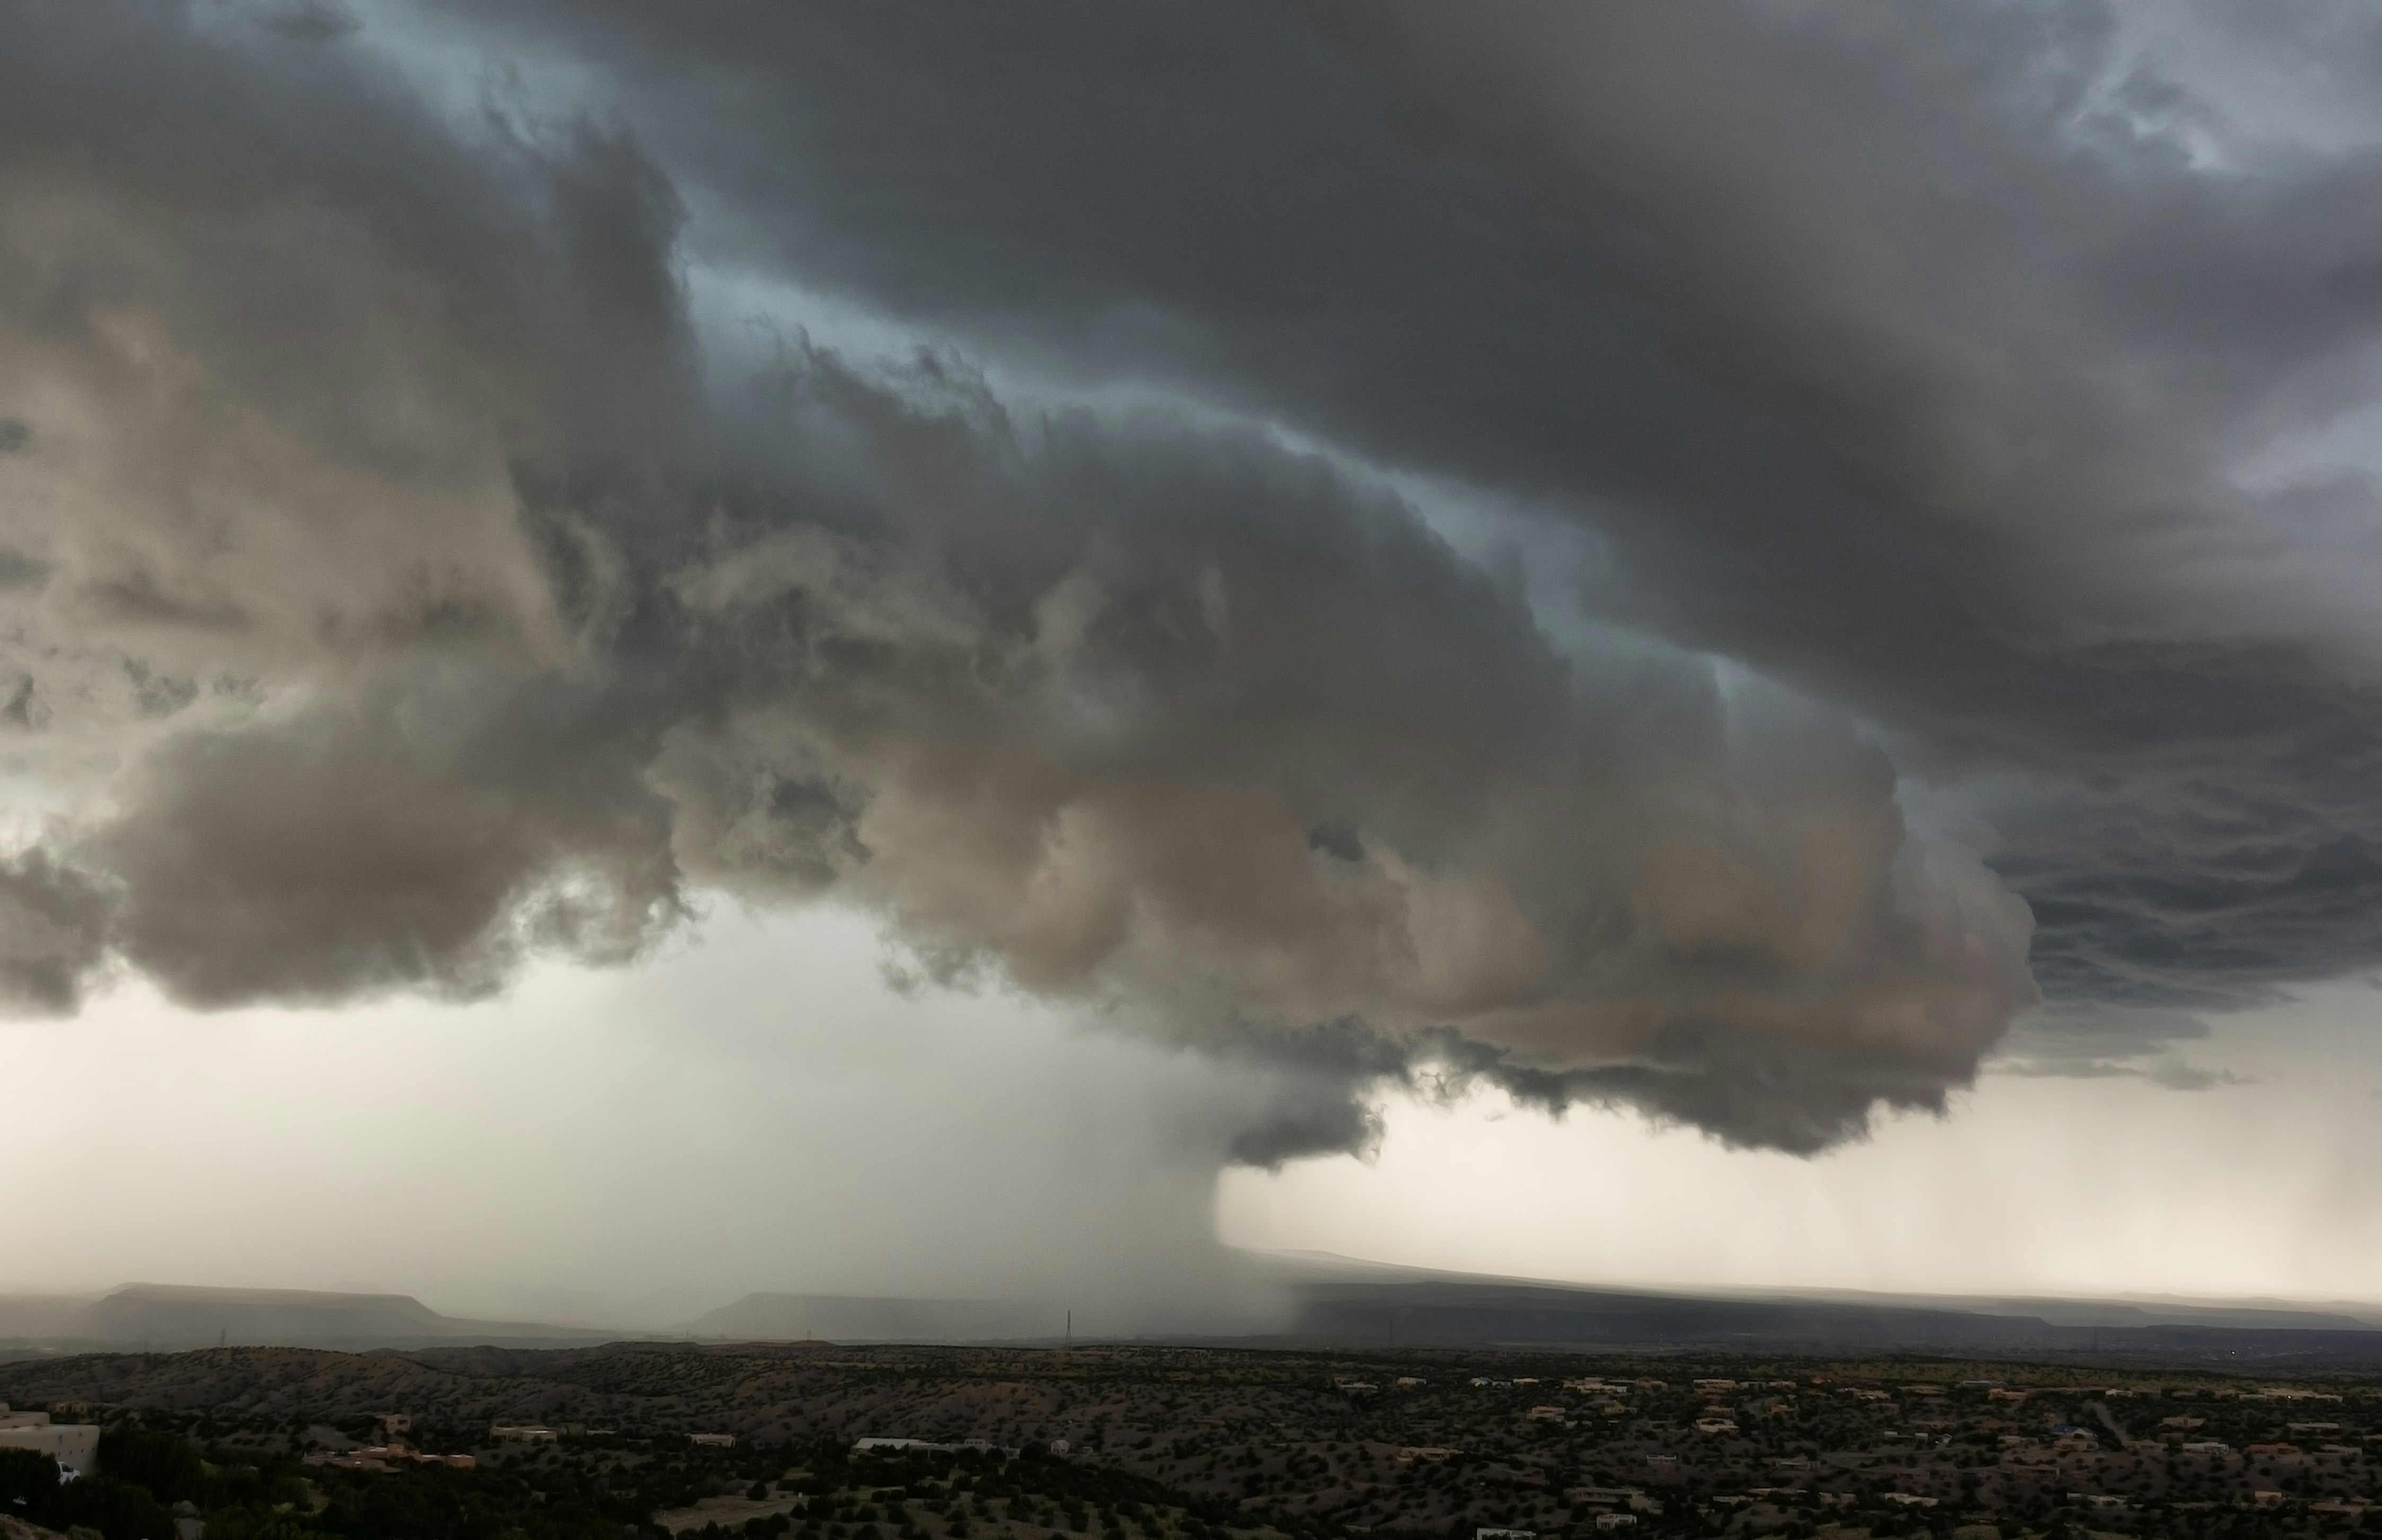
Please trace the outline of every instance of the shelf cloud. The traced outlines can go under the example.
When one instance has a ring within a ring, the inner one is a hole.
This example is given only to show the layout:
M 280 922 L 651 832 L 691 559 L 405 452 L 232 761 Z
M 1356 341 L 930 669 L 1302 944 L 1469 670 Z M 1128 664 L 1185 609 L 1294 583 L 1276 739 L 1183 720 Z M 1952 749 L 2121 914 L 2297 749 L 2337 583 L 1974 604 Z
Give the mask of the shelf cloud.
M 204 6 L 108 0 L 11 8 L 0 37 L 0 737 L 25 809 L 0 876 L 0 988 L 19 1011 L 64 1015 L 125 970 L 193 1008 L 497 992 L 535 955 L 632 966 L 707 903 L 841 906 L 873 917 L 904 980 L 1024 990 L 1170 1046 L 1269 1066 L 1281 1090 L 1231 1147 L 1256 1164 L 1369 1145 L 1383 1090 L 1634 1106 L 1736 1143 L 1810 1153 L 1861 1133 L 1879 1108 L 1939 1110 L 2030 1019 L 2036 1071 L 2102 1075 L 2200 1031 L 2197 1018 L 2377 963 L 2373 472 L 2335 440 L 2368 404 L 2382 256 L 2371 146 L 2277 138 L 2124 8 L 2012 6 L 1945 12 L 1169 6 L 917 14 L 902 6 Z M 713 302 L 734 284 L 827 302 L 909 339 L 876 350 Z M 2314 6 L 2259 47 L 2339 49 Z

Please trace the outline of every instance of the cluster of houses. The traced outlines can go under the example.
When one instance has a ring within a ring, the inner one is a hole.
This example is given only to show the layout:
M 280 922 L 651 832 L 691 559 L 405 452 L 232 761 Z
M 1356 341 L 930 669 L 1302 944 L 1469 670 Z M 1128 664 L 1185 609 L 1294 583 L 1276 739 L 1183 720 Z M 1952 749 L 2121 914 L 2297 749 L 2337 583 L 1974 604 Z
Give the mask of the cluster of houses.
M 350 1449 L 316 1451 L 305 1457 L 306 1462 L 334 1469 L 385 1472 L 408 1464 L 448 1467 L 466 1470 L 477 1468 L 477 1458 L 469 1454 L 434 1454 L 408 1445 L 405 1435 L 411 1431 L 411 1418 L 403 1414 L 391 1414 L 382 1419 L 383 1443 Z M 490 1440 L 499 1444 L 546 1444 L 559 1442 L 564 1433 L 609 1432 L 583 1429 L 574 1423 L 564 1429 L 539 1423 L 497 1423 L 489 1428 Z M 698 1433 L 688 1435 L 694 1445 L 732 1448 L 737 1438 L 731 1433 Z M 862 1440 L 863 1445 L 898 1445 L 915 1441 L 895 1440 Z M 0 1443 L 5 1443 L 5 1431 L 0 1431 Z
M 400 1438 L 380 1445 L 369 1446 L 344 1451 L 316 1451 L 304 1457 L 306 1462 L 343 1470 L 387 1472 L 407 1463 L 469 1470 L 476 1467 L 476 1458 L 469 1454 L 437 1455 L 410 1447 Z

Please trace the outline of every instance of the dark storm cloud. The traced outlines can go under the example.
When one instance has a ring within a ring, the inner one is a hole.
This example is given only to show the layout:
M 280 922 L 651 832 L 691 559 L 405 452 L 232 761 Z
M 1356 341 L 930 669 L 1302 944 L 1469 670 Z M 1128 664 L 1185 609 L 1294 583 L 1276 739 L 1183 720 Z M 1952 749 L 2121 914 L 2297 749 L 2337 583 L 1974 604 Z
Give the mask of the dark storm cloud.
M 2206 1017 L 2172 1008 L 2115 1004 L 2069 998 L 2028 1015 L 1995 1051 L 1995 1072 L 2022 1076 L 2086 1078 L 2137 1078 L 2174 1090 L 2199 1090 L 2252 1083 L 2246 1077 L 2193 1065 L 2189 1056 L 2192 1046 L 2212 1035 Z
M 1813 8 L 1060 6 L 1026 13 L 841 6 L 476 4 L 443 17 L 530 68 L 570 55 L 601 83 L 596 115 L 435 111 L 387 62 L 369 7 L 126 4 L 27 5 L 0 17 L 0 544 L 31 576 L 2 596 L 33 770 L 88 793 L 84 812 L 9 869 L 15 993 L 52 1011 L 116 955 L 191 1004 L 492 991 L 537 951 L 634 958 L 710 893 L 865 906 L 919 979 L 1005 982 L 1277 1076 L 1234 1152 L 1260 1164 L 1372 1140 L 1379 1087 L 1636 1106 L 1737 1141 L 1807 1152 L 1860 1133 L 1877 1106 L 1939 1109 L 2033 999 L 2024 893 L 2053 994 L 2134 1014 L 2251 1004 L 2369 956 L 2371 703 L 2358 683 L 2367 491 L 2351 474 L 2253 493 L 2237 457 L 2362 395 L 2354 351 L 2378 315 L 2364 161 L 2279 153 L 2212 173 L 2179 147 L 2194 103 L 2125 59 L 2105 12 L 2009 7 L 1857 19 Z M 691 317 L 689 263 L 740 264 L 855 300 L 1016 369 L 1083 385 L 1158 384 L 1331 444 L 1334 459 L 1160 406 L 1055 409 L 1002 398 L 954 350 L 876 367 L 787 339 L 706 339 Z M 1468 562 L 1351 458 L 1589 526 L 1602 563 L 1571 580 L 1602 640 L 1558 650 L 1532 605 L 1546 573 Z M 1896 762 L 1971 796 L 2006 879 L 1905 824 Z M 1846 712 L 1886 724 L 1894 760 Z
M 1351 1095 L 1442 1066 L 1468 1077 L 1529 1070 L 1751 1141 L 1810 1149 L 1859 1128 L 1874 1104 L 1937 1106 L 2033 993 L 2022 967 L 2025 918 L 1979 867 L 1907 837 L 1885 760 L 1836 716 L 1753 684 L 1725 694 L 1707 666 L 1665 655 L 1566 664 L 1547 647 L 1516 595 L 1461 562 L 1401 505 L 1254 434 L 1188 430 L 1159 413 L 1015 415 L 978 383 L 932 360 L 884 385 L 800 351 L 769 368 L 775 432 L 743 434 L 840 520 L 780 522 L 769 502 L 720 495 L 712 547 L 667 580 L 689 623 L 686 671 L 719 689 L 716 707 L 673 727 L 651 773 L 678 809 L 678 859 L 694 881 L 767 897 L 840 893 L 889 916 L 921 971 L 955 981 L 985 971 L 1216 1053 L 1262 1051 L 1285 1073 L 1283 1109 L 1243 1141 L 1251 1160 L 1364 1140 L 1373 1121 Z M 786 487 L 731 462 L 723 486 Z
M 0 1007 L 35 1015 L 68 1015 L 80 1007 L 86 987 L 104 964 L 110 905 L 107 893 L 88 877 L 56 864 L 45 852 L 35 849 L 0 863 Z
M 115 742 L 123 764 L 88 816 L 22 869 L 29 881 L 68 870 L 106 906 L 55 906 L 24 993 L 55 1009 L 74 971 L 112 952 L 189 1004 L 331 1000 L 396 989 L 481 995 L 541 948 L 602 962 L 634 957 L 708 889 L 770 903 L 832 897 L 878 913 L 921 976 L 1004 981 L 1190 1047 L 1269 1057 L 1280 1076 L 1237 1152 L 1261 1162 L 1371 1138 L 1365 1091 L 1435 1066 L 1640 1103 L 1741 1140 L 1808 1148 L 1859 1129 L 1872 1105 L 1938 1106 L 2033 994 L 2022 965 L 2026 918 L 1979 867 L 1907 836 L 1885 759 L 1838 715 L 1657 647 L 1569 662 L 1550 648 L 1517 592 L 1459 560 L 1404 503 L 1256 430 L 1193 427 L 1172 413 L 1018 410 L 944 355 L 872 375 L 794 339 L 746 357 L 701 358 L 680 289 L 680 192 L 620 129 L 489 121 L 450 129 L 338 39 L 154 6 L 38 12 L 0 145 L 21 211 L 6 237 L 7 410 L 32 422 L 14 531 L 52 573 L 18 612 L 28 687 L 74 708 L 50 733 Z M 1314 1022 L 1352 1022 L 1369 1056 L 1336 1066 L 1303 1057 Z
M 383 680 L 351 698 L 268 723 L 178 734 L 143 759 L 122 788 L 129 808 L 86 842 L 78 853 L 122 884 L 127 903 L 112 935 L 124 953 L 177 998 L 205 1007 L 256 1000 L 335 1000 L 405 985 L 464 998 L 494 992 L 532 947 L 549 946 L 595 961 L 625 961 L 681 914 L 678 874 L 669 854 L 668 808 L 641 781 L 636 724 L 615 702 L 571 699 L 568 686 L 525 686 L 491 700 L 432 684 Z
M 601 62 L 646 137 L 706 203 L 709 246 L 1082 377 L 1172 380 L 1400 462 L 1565 506 L 1611 543 L 1590 599 L 1604 611 L 1750 660 L 1892 724 L 1907 765 L 1946 782 L 1989 773 L 2027 787 L 1997 810 L 1997 865 L 2036 907 L 2038 973 L 2068 999 L 2230 1008 L 2376 960 L 2373 576 L 2376 500 L 2367 470 L 2259 460 L 2368 400 L 2382 299 L 2382 154 L 2261 136 L 2285 105 L 2256 98 L 2257 70 L 2337 93 L 2325 128 L 2354 117 L 2382 49 L 2353 8 L 2291 5 L 2258 40 L 2201 8 L 2013 5 L 1885 11 L 1823 6 L 1082 6 L 928 18 L 902 6 L 717 7 L 694 17 L 637 5 L 473 6 L 516 39 Z M 2167 33 L 2195 26 L 2253 85 L 2179 75 Z

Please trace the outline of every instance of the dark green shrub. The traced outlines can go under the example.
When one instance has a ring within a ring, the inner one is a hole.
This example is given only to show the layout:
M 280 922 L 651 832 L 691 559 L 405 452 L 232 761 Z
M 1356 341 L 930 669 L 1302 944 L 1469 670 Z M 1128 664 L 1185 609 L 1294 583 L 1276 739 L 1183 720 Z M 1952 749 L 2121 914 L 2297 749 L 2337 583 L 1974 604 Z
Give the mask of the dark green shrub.
M 37 1522 L 60 1531 L 78 1525 L 97 1529 L 109 1540 L 177 1540 L 172 1513 L 146 1486 L 110 1475 L 88 1477 L 60 1486 L 43 1513 L 27 1512 Z
M 0 1448 L 0 1509 L 21 1518 L 44 1507 L 54 1497 L 59 1484 L 59 1468 L 53 1457 L 34 1450 Z
M 178 1435 L 126 1428 L 103 1432 L 98 1444 L 98 1469 L 109 1478 L 145 1486 L 153 1497 L 165 1504 L 201 1498 L 205 1480 L 203 1463 L 195 1447 Z

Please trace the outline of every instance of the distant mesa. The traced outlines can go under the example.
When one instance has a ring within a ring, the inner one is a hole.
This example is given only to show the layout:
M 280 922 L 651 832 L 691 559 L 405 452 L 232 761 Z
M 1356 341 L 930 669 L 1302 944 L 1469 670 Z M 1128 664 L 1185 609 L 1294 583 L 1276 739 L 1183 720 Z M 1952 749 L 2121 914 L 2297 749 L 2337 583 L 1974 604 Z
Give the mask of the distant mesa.
M 2040 1312 L 2019 1309 L 2015 1301 L 1953 1300 L 1928 1301 L 1893 1298 L 1728 1297 L 1592 1289 L 1452 1278 L 1442 1281 L 1318 1284 L 1302 1288 L 1294 1336 L 1299 1340 L 1384 1345 L 1731 1345 L 1830 1353 L 1907 1348 L 1933 1351 L 2053 1351 L 2189 1349 L 2192 1345 L 2331 1337 L 2359 1340 L 2382 1356 L 2382 1336 L 2369 1321 L 2331 1312 L 2206 1309 L 2171 1312 L 2126 1307 L 2126 1324 L 2102 1324 L 2093 1310 L 2078 1322 L 2056 1301 L 2034 1301 Z
M 527 1322 L 482 1321 L 443 1315 L 408 1295 L 134 1284 L 98 1296 L 0 1296 L 0 1357 L 10 1343 L 50 1350 L 180 1350 L 221 1345 L 315 1348 L 351 1350 L 482 1345 L 525 1349 L 600 1343 L 636 1334 Z M 842 1342 L 996 1342 L 1060 1338 L 1069 1320 L 1064 1306 L 1034 1301 L 754 1293 L 668 1334 L 719 1341 L 790 1341 L 814 1337 Z
M 749 1294 L 691 1323 L 685 1330 L 694 1337 L 743 1341 L 790 1341 L 815 1339 L 853 1342 L 988 1342 L 1060 1338 L 1066 1327 L 1065 1307 L 1037 1301 L 776 1293 Z
M 136 1284 L 96 1297 L 0 1297 L 0 1339 L 68 1347 L 106 1348 L 144 1347 L 163 1351 L 229 1344 L 343 1349 L 421 1347 L 476 1343 L 508 1346 L 546 1346 L 602 1340 L 612 1335 L 538 1324 L 475 1321 L 441 1315 L 410 1296 Z
M 235 1334 L 255 1341 L 299 1335 L 349 1340 L 394 1337 L 443 1337 L 456 1324 L 409 1296 L 349 1294 L 135 1285 L 105 1296 L 91 1306 L 87 1318 L 92 1335 L 120 1339 L 147 1338 L 198 1340 Z
M 2382 1360 L 2382 1312 L 2361 1307 L 2295 1307 L 2288 1303 L 1890 1295 L 1831 1290 L 1688 1290 L 1620 1289 L 1430 1271 L 1313 1253 L 1272 1254 L 1295 1301 L 1292 1340 L 1347 1345 L 1729 1346 L 1827 1353 L 1907 1349 L 1932 1351 L 2112 1351 L 2190 1356 L 2226 1349 L 2338 1351 L 2363 1362 Z
M 2096 1352 L 2193 1359 L 2228 1352 L 2327 1355 L 2364 1364 L 2382 1361 L 2382 1311 L 2359 1303 L 2310 1308 L 2276 1300 L 2076 1300 L 1867 1294 L 1826 1290 L 1632 1289 L 1437 1272 L 1306 1253 L 1272 1253 L 1263 1260 L 1285 1306 L 1275 1332 L 1228 1339 L 1248 1346 L 1726 1346 L 1826 1353 L 1902 1349 L 1970 1352 Z M 66 1351 L 178 1350 L 221 1344 L 344 1349 L 596 1345 L 638 1335 L 536 1323 L 473 1320 L 442 1315 L 411 1296 L 134 1284 L 100 1296 L 0 1296 L 0 1358 Z M 763 1292 L 748 1295 L 664 1335 L 718 1344 L 764 1342 L 1051 1344 L 1065 1339 L 1071 1317 L 1062 1301 Z M 1354 1397 L 1384 1394 L 1369 1380 L 1342 1389 Z

